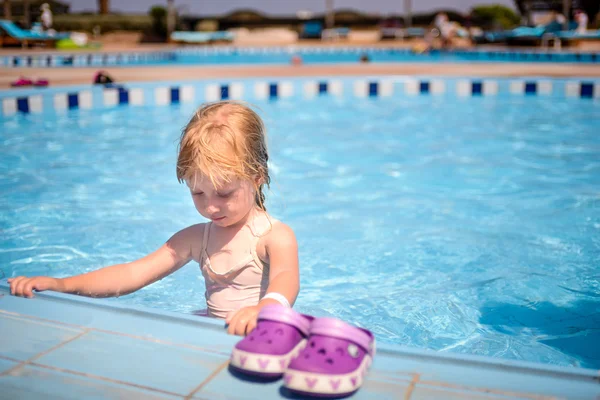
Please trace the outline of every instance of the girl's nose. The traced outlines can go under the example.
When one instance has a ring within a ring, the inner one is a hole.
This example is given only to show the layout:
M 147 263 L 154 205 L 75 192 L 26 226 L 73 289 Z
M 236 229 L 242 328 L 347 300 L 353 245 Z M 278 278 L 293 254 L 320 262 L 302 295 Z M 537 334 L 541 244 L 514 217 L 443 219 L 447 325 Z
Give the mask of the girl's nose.
M 215 203 L 211 202 L 212 203 L 207 204 L 206 209 L 207 213 L 210 214 L 215 214 L 220 211 L 220 209 Z

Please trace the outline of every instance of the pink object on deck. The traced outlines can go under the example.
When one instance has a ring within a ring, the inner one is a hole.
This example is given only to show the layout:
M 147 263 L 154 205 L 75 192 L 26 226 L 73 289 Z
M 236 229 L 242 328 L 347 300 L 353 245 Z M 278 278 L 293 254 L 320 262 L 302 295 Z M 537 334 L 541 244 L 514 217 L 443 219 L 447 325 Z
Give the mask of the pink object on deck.
M 21 76 L 18 80 L 11 82 L 11 86 L 14 87 L 18 87 L 29 86 L 33 84 L 32 80 L 22 77 Z

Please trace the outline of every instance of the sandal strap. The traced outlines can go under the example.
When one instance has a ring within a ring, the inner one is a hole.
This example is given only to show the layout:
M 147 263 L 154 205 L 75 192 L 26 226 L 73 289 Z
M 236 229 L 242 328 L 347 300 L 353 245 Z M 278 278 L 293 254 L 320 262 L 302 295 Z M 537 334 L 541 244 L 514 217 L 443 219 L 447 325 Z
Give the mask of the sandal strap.
M 258 314 L 258 320 L 270 320 L 285 323 L 295 327 L 302 332 L 304 336 L 308 336 L 311 322 L 313 317 L 301 314 L 289 308 L 276 304 L 263 307 Z
M 370 331 L 350 325 L 338 319 L 325 317 L 316 319 L 315 318 L 310 327 L 310 333 L 325 336 L 334 337 L 350 341 L 362 347 L 366 351 L 371 353 L 373 349 L 374 337 Z

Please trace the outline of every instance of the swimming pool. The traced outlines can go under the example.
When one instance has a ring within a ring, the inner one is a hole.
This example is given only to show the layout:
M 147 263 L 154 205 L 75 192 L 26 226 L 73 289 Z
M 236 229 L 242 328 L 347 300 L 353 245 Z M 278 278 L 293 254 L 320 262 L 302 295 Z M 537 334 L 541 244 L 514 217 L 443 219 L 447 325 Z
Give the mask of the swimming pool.
M 143 52 L 109 52 L 43 53 L 31 55 L 8 55 L 0 56 L 0 67 L 79 67 L 106 66 L 175 65 L 220 65 L 263 64 L 284 65 L 289 64 L 293 55 L 299 55 L 306 64 L 357 63 L 362 55 L 367 55 L 370 62 L 381 63 L 516 63 L 522 62 L 533 63 L 560 63 L 593 64 L 600 63 L 600 53 L 594 52 L 539 50 L 491 49 L 434 51 L 418 55 L 408 48 L 379 47 L 315 47 L 311 46 L 259 47 L 210 46 L 180 48 L 167 51 Z
M 257 102 L 269 128 L 273 183 L 267 205 L 273 214 L 292 225 L 299 240 L 302 290 L 296 308 L 306 313 L 335 316 L 371 328 L 381 341 L 437 350 L 596 368 L 600 366 L 599 342 L 600 178 L 600 117 L 598 100 L 531 96 L 510 97 L 404 96 L 383 97 L 322 96 L 309 99 L 297 97 Z M 46 274 L 64 276 L 134 259 L 160 246 L 174 231 L 200 221 L 185 187 L 177 183 L 174 172 L 177 138 L 195 104 L 185 104 L 70 110 L 56 114 L 17 114 L 1 119 L 0 198 L 0 266 L 5 276 Z M 113 301 L 187 313 L 204 308 L 204 288 L 198 266 L 191 263 L 175 274 L 139 292 Z

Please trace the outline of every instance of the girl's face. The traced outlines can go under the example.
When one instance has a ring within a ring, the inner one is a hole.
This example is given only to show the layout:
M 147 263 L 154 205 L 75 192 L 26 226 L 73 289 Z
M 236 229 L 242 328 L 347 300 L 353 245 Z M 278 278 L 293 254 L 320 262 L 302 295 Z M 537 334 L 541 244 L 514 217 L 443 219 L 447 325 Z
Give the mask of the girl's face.
M 252 182 L 253 181 L 235 178 L 230 182 L 217 183 L 217 187 L 213 186 L 212 182 L 206 177 L 196 173 L 195 177 L 186 182 L 190 190 L 196 208 L 201 215 L 206 218 L 211 220 L 215 225 L 222 227 L 229 227 L 245 220 L 249 213 L 255 207 L 255 199 L 256 191 Z

